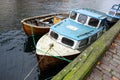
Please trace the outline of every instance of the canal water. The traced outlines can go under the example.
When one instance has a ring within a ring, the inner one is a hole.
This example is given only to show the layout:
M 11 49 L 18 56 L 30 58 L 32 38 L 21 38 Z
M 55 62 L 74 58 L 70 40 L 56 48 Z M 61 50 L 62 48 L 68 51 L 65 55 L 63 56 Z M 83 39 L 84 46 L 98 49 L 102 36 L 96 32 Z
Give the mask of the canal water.
M 21 21 L 22 19 L 33 16 L 36 16 L 44 14 L 60 12 L 67 12 L 73 9 L 80 8 L 90 8 L 94 9 L 107 13 L 113 4 L 120 4 L 120 0 L 0 0 L 0 80 L 40 80 L 45 80 L 40 77 L 40 71 L 38 67 L 34 65 L 38 64 L 37 63 L 37 60 L 33 50 L 30 45 L 28 48 L 30 49 L 26 50 L 26 46 L 23 45 L 26 44 L 28 39 L 24 32 L 22 28 Z M 47 79 L 49 75 L 45 75 Z

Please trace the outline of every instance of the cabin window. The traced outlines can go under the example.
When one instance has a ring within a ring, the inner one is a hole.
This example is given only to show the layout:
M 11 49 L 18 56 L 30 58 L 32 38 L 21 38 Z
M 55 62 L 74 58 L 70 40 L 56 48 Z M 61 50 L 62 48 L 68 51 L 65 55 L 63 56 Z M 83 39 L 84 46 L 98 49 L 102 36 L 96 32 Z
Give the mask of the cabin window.
M 99 20 L 94 18 L 90 18 L 89 23 L 88 23 L 90 26 L 97 27 L 97 26 L 99 22 Z
M 110 15 L 114 15 L 116 13 L 112 11 L 109 12 Z
M 97 38 L 97 34 L 95 34 L 91 37 L 91 41 L 89 42 L 94 42 Z
M 71 19 L 75 20 L 77 15 L 77 13 L 75 12 L 71 12 L 70 17 Z
M 62 43 L 67 44 L 65 45 L 73 46 L 74 45 L 74 41 L 71 40 L 67 38 L 63 37 L 62 39 Z
M 116 13 L 117 16 L 120 16 L 120 13 Z
M 80 14 L 78 18 L 78 22 L 82 23 L 82 24 L 86 23 L 87 19 L 87 16 L 82 14 Z
M 86 39 L 81 40 L 80 45 L 79 43 L 79 47 L 87 45 L 89 39 L 88 38 Z
M 52 31 L 50 32 L 50 36 L 54 38 L 55 39 L 56 39 L 58 38 L 58 34 Z

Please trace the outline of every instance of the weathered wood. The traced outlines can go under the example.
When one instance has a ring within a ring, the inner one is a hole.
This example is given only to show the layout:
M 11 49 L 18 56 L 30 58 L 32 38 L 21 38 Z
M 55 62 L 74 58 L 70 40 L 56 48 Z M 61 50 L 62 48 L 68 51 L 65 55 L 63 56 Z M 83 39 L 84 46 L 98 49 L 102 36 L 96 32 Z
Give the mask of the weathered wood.
M 95 42 L 84 51 L 75 59 L 62 70 L 55 76 L 51 79 L 54 80 L 83 80 L 85 77 L 89 72 L 98 60 L 104 53 L 112 42 L 116 36 L 120 31 L 120 21 L 118 21 L 110 30 L 106 32 Z

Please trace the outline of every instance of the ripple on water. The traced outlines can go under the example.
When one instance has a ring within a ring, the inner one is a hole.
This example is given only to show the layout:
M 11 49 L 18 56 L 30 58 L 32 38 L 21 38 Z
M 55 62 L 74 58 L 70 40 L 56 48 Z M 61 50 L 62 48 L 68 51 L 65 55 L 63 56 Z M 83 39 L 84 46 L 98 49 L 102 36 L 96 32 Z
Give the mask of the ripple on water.
M 37 65 L 37 62 L 36 55 L 31 52 L 28 53 L 24 52 L 24 47 L 25 39 L 27 38 L 21 30 L 12 30 L 14 31 L 10 31 L 3 33 L 0 34 L 0 67 L 1 65 L 0 73 L 3 73 L 0 75 L 0 79 L 3 80 L 9 80 L 7 79 L 16 80 L 23 80 L 25 77 L 35 65 L 36 63 Z M 36 67 L 29 77 L 28 76 L 28 80 L 38 80 L 39 71 L 37 67 Z

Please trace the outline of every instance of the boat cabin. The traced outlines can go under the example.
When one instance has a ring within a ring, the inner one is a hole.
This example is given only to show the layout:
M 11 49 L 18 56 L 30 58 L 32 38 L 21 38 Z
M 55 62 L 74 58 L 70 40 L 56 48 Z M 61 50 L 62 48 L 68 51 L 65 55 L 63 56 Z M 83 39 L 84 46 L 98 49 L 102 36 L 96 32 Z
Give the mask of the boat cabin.
M 117 19 L 117 17 L 120 18 L 120 3 L 119 5 L 115 4 L 115 6 L 114 4 L 109 12 L 110 15 L 116 16 Z
M 47 67 L 54 66 L 58 67 L 54 64 L 58 64 L 62 65 L 64 62 L 63 60 L 68 60 L 70 61 L 72 60 L 85 49 L 82 47 L 85 47 L 90 44 L 92 43 L 100 37 L 104 31 L 105 30 L 107 29 L 106 24 L 106 18 L 107 18 L 106 14 L 96 11 L 92 9 L 89 9 L 84 8 L 80 9 L 72 10 L 69 15 L 69 18 L 67 18 L 51 26 L 50 29 L 49 33 L 48 33 L 41 37 L 37 43 L 36 47 L 36 51 L 37 57 L 39 60 L 40 61 L 42 57 L 42 62 L 38 64 L 40 64 L 40 68 Z M 62 60 L 58 60 L 60 59 L 64 59 Z
M 108 20 L 111 21 L 116 22 L 119 18 L 120 20 L 120 4 L 114 4 L 108 13 L 108 17 L 109 15 Z M 112 19 L 113 17 L 113 21 Z
M 106 17 L 107 17 L 106 14 L 90 9 L 83 8 L 81 9 L 77 9 L 70 12 L 69 18 L 62 21 L 58 23 L 57 24 L 50 27 L 49 36 L 50 38 L 59 43 L 70 48 L 75 49 L 81 49 L 79 48 L 84 47 L 90 44 L 100 37 L 104 31 L 105 29 L 106 31 L 106 23 L 105 25 Z

